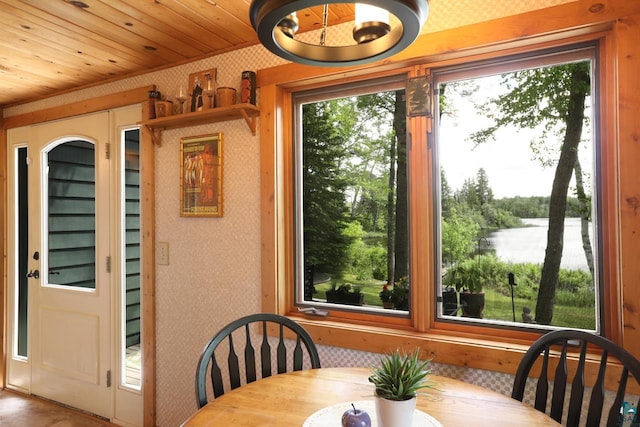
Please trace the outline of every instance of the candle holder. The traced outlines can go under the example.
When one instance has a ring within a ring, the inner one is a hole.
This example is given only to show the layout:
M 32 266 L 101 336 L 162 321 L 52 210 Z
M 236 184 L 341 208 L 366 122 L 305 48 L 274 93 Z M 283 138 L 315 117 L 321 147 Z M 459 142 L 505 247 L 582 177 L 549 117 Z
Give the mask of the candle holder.
M 215 85 L 213 79 L 213 78 L 210 72 L 206 72 L 208 73 L 205 73 L 205 88 L 204 93 L 207 97 L 208 99 L 207 103 L 206 108 L 213 108 L 214 106 L 213 100 L 215 91 Z
M 207 101 L 206 108 L 213 108 L 213 101 L 214 93 L 213 89 L 205 89 L 204 93 L 207 97 Z
M 178 93 L 175 97 L 179 104 L 179 109 L 178 114 L 183 114 L 184 112 L 184 104 L 187 99 L 186 92 L 184 88 L 185 87 L 180 86 Z

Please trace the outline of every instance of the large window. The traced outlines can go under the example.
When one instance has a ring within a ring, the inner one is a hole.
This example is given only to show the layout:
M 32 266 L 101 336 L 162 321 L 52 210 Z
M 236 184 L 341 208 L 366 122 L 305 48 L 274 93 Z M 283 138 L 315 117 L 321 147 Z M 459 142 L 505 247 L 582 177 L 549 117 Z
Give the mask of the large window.
M 592 72 L 595 67 L 596 49 L 592 46 L 581 46 L 574 49 L 522 58 L 510 58 L 497 62 L 434 71 L 434 86 L 439 96 L 436 117 L 435 170 L 440 173 L 434 178 L 440 190 L 438 219 L 441 278 L 443 305 L 440 312 L 441 319 L 474 321 L 535 327 L 539 325 L 599 330 L 600 270 L 599 258 L 598 213 L 599 178 L 597 164 L 596 122 L 593 107 L 597 82 Z
M 298 307 L 314 306 L 330 313 L 371 313 L 381 319 L 408 318 L 414 325 L 416 316 L 431 312 L 429 322 L 487 327 L 527 329 L 566 327 L 600 331 L 600 273 L 599 180 L 596 108 L 595 45 L 581 46 L 430 70 L 432 91 L 433 117 L 428 119 L 432 126 L 407 128 L 408 118 L 405 90 L 408 74 L 294 93 L 294 127 L 293 138 L 295 221 L 295 300 Z
M 406 112 L 404 78 L 396 77 L 316 91 L 300 92 L 294 97 L 296 121 L 295 147 L 297 171 L 295 179 L 296 198 L 297 268 L 297 301 L 301 304 L 318 304 L 333 309 L 363 311 L 395 309 L 384 313 L 405 316 L 409 310 L 409 267 Z

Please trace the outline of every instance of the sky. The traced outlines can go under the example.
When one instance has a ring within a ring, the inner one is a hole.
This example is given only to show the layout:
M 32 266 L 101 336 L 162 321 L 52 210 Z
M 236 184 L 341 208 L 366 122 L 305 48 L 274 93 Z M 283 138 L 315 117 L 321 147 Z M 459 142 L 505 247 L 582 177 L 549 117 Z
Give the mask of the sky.
M 455 106 L 455 115 L 443 115 L 440 128 L 439 143 L 440 162 L 445 171 L 447 181 L 453 191 L 460 189 L 466 179 L 475 178 L 479 168 L 484 168 L 489 178 L 489 184 L 496 198 L 520 196 L 548 196 L 551 191 L 555 169 L 555 164 L 551 167 L 543 168 L 539 162 L 533 158 L 530 142 L 538 132 L 514 128 L 500 130 L 495 141 L 491 141 L 474 148 L 474 143 L 468 140 L 469 135 L 492 124 L 491 120 L 478 114 L 473 102 L 482 103 L 501 91 L 497 85 L 498 77 L 493 77 L 482 82 L 479 90 L 470 97 L 459 97 L 450 100 Z M 592 158 L 586 150 L 581 150 L 581 163 L 584 172 L 588 172 L 592 176 Z M 575 186 L 572 178 L 571 189 Z

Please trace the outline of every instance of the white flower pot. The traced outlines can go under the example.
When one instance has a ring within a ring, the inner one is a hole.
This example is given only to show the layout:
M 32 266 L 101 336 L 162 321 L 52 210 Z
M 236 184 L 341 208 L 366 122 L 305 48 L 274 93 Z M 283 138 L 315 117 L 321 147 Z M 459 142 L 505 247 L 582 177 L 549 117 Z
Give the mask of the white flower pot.
M 408 400 L 400 401 L 395 401 L 382 398 L 376 396 L 375 401 L 377 424 L 378 427 L 411 427 L 413 423 L 414 413 L 416 406 L 416 397 Z

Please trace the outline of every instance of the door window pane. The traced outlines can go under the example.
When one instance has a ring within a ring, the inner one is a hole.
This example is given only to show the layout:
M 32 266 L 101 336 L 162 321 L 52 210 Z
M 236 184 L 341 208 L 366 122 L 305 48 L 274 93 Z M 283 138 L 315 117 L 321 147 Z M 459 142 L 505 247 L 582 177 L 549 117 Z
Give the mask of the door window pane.
M 15 312 L 17 317 L 15 323 L 17 331 L 15 335 L 17 341 L 15 346 L 18 356 L 27 357 L 28 353 L 28 279 L 29 252 L 28 243 L 29 230 L 28 222 L 28 174 L 27 157 L 28 151 L 26 147 L 21 147 L 16 150 L 16 169 L 17 173 L 16 180 L 17 185 L 16 192 L 17 196 L 16 205 L 17 230 L 18 238 L 16 239 L 17 245 L 17 259 L 18 263 L 17 270 L 17 309 Z
M 96 261 L 95 238 L 95 169 L 94 144 L 81 140 L 75 140 L 62 143 L 56 146 L 47 153 L 48 170 L 47 175 L 47 209 L 46 216 L 48 220 L 48 270 L 45 277 L 47 284 L 68 286 L 80 289 L 95 289 L 95 265 Z
M 122 175 L 122 181 L 123 231 L 123 276 L 121 281 L 123 285 L 123 322 L 125 326 L 123 330 L 125 371 L 124 384 L 139 389 L 141 385 L 141 294 L 140 290 L 141 278 L 140 221 L 140 164 L 139 129 L 130 129 L 122 133 L 123 154 Z

